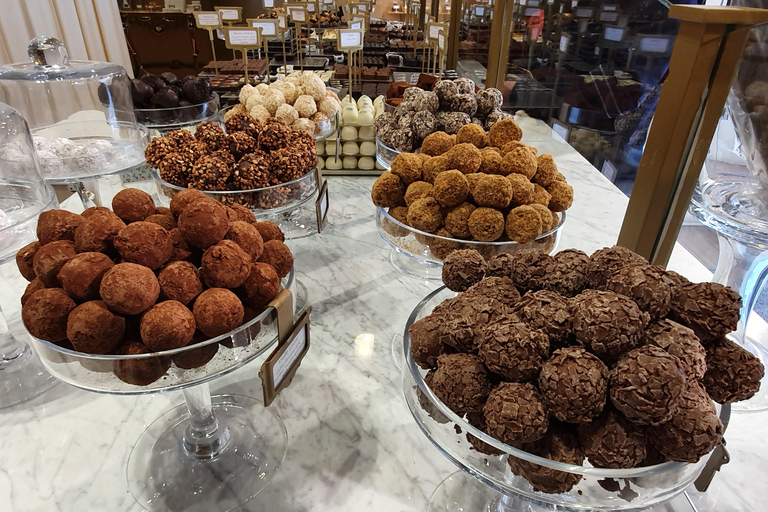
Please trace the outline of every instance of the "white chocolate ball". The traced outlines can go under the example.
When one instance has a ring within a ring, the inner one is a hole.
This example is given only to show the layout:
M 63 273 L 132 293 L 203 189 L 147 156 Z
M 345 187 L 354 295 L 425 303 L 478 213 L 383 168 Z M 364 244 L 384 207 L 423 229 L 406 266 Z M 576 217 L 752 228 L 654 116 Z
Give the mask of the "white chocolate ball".
M 342 147 L 342 154 L 347 156 L 352 155 L 358 155 L 360 152 L 360 146 L 355 142 L 345 142 Z
M 346 169 L 356 169 L 357 167 L 358 159 L 355 157 L 351 156 L 347 156 L 343 158 L 343 168 Z
M 335 156 L 336 154 L 336 142 L 334 141 L 327 141 L 329 142 L 325 142 L 325 154 Z
M 361 155 L 365 155 L 372 156 L 376 154 L 376 146 L 374 142 L 361 142 L 359 150 Z
M 367 156 L 359 158 L 358 163 L 358 168 L 365 170 L 373 170 L 375 165 L 374 158 Z
M 363 126 L 358 129 L 358 138 L 361 139 L 374 141 L 375 137 L 375 128 L 372 126 Z
M 357 123 L 361 126 L 372 126 L 374 122 L 374 117 L 371 112 L 363 111 L 358 116 Z
M 336 157 L 330 157 L 326 159 L 325 164 L 325 168 L 337 170 L 338 169 L 342 169 L 343 165 L 343 163 L 341 159 Z
M 350 105 L 349 105 L 344 108 L 342 115 L 342 119 L 345 124 L 356 124 L 358 120 L 358 112 L 356 108 Z
M 347 140 L 354 140 L 358 138 L 358 131 L 356 127 L 352 126 L 343 126 L 341 132 L 341 139 L 346 141 Z
M 316 151 L 319 157 L 325 154 L 325 143 L 321 142 L 316 142 Z

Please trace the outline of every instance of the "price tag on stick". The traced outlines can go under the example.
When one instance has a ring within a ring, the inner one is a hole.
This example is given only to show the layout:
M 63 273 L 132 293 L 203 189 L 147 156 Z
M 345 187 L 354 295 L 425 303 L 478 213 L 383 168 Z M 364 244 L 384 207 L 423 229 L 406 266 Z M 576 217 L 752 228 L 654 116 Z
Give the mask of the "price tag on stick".
M 262 381 L 264 402 L 265 406 L 270 405 L 281 391 L 289 386 L 310 346 L 310 329 L 311 307 L 308 307 L 302 314 L 298 321 L 293 325 L 288 334 L 284 336 L 279 334 L 278 346 L 268 357 L 259 370 L 259 375 Z M 292 307 L 287 311 L 292 322 Z M 278 323 L 280 320 L 280 310 L 278 310 Z M 292 298 L 287 301 L 291 304 Z
M 324 180 L 319 193 L 316 203 L 316 208 L 318 233 L 322 232 L 326 221 L 329 208 L 329 204 L 328 185 L 327 180 Z
M 203 29 L 213 29 L 221 27 L 221 23 L 218 12 L 212 11 L 199 11 L 195 13 L 195 19 L 197 27 Z
M 214 8 L 219 15 L 223 23 L 230 24 L 240 22 L 242 19 L 242 7 L 215 6 Z

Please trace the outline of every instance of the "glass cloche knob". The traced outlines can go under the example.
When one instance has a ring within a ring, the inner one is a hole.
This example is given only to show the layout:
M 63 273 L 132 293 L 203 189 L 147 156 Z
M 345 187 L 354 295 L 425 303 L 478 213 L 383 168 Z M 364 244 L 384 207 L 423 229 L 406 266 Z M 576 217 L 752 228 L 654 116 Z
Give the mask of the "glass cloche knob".
M 28 46 L 28 54 L 31 61 L 36 65 L 41 66 L 64 67 L 69 65 L 67 48 L 58 39 L 48 36 L 38 36 L 31 41 Z

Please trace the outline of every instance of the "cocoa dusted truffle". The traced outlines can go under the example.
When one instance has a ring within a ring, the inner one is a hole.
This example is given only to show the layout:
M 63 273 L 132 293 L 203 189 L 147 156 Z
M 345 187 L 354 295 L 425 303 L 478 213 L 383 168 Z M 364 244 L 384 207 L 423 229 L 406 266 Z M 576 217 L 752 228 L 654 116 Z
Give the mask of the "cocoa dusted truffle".
M 449 151 L 455 143 L 455 138 L 442 131 L 438 131 L 427 136 L 422 143 L 422 152 L 430 156 L 440 156 Z
M 645 460 L 647 453 L 647 441 L 641 429 L 612 409 L 609 409 L 589 423 L 582 423 L 578 428 L 579 436 L 584 453 L 594 467 L 605 468 L 623 469 L 637 467 Z
M 205 282 L 210 288 L 235 288 L 243 284 L 250 271 L 251 257 L 237 244 L 230 240 L 224 240 L 210 247 L 202 255 L 202 275 Z
M 537 211 L 532 206 L 526 205 L 522 205 L 512 209 L 507 216 L 505 227 L 505 231 L 510 239 L 519 243 L 527 243 L 536 240 L 543 232 L 543 225 L 541 217 Z
M 508 445 L 519 447 L 526 443 L 537 441 L 543 437 L 549 426 L 549 414 L 541 396 L 534 386 L 529 383 L 515 383 L 503 382 L 492 390 L 483 408 L 486 423 L 489 434 Z
M 469 174 L 477 172 L 482 163 L 482 157 L 479 149 L 472 144 L 466 143 L 459 143 L 451 147 L 445 156 L 448 160 L 449 168 L 457 170 L 464 174 Z
M 118 354 L 135 356 L 147 354 L 147 357 L 126 359 L 117 360 L 114 364 L 114 373 L 121 380 L 127 383 L 139 386 L 146 386 L 161 378 L 167 371 L 171 364 L 170 357 L 156 355 L 140 341 L 135 339 L 124 342 L 118 349 Z
M 479 330 L 478 343 L 478 355 L 487 368 L 492 372 L 501 376 L 504 380 L 515 381 L 527 381 L 535 379 L 538 375 L 542 363 L 549 354 L 549 339 L 542 331 L 534 329 L 512 317 L 503 319 L 485 326 Z
M 437 175 L 434 180 L 434 186 L 432 192 L 433 197 L 444 207 L 450 207 L 458 205 L 465 201 L 469 192 L 469 185 L 463 173 L 455 169 L 443 172 Z
M 573 187 L 564 181 L 553 181 L 546 189 L 551 196 L 548 205 L 549 209 L 556 212 L 561 212 L 567 210 L 572 205 L 574 196 Z
M 40 290 L 45 289 L 45 285 L 37 278 L 35 278 L 27 285 L 24 292 L 21 297 L 20 301 L 22 306 L 24 305 L 31 295 Z M 63 290 L 59 290 L 63 292 Z
M 254 224 L 255 228 L 256 227 L 265 243 L 271 240 L 278 240 L 282 242 L 285 242 L 285 237 L 279 226 L 269 221 L 259 221 Z
M 263 252 L 264 244 L 263 238 L 257 228 L 251 224 L 243 221 L 235 221 L 230 223 L 225 239 L 230 240 L 234 242 L 249 255 L 252 261 L 257 261 Z
M 120 218 L 115 215 L 107 215 L 99 214 L 87 218 L 85 222 L 78 227 L 75 233 L 75 247 L 78 252 L 98 252 L 110 254 L 114 253 L 114 239 L 118 232 L 127 226 Z
M 157 224 L 149 222 L 139 221 L 130 224 L 118 232 L 114 240 L 114 245 L 125 262 L 140 264 L 154 270 L 160 267 L 171 258 L 173 251 L 173 243 L 169 232 Z
M 276 271 L 280 278 L 285 278 L 293 267 L 294 261 L 291 251 L 286 244 L 278 240 L 265 241 L 263 252 L 258 261 L 264 263 L 271 265 Z
M 470 216 L 477 207 L 467 202 L 465 202 L 446 210 L 444 222 L 446 230 L 455 238 L 469 239 L 472 236 L 468 224 Z
M 468 124 L 459 129 L 456 135 L 456 144 L 467 143 L 471 144 L 480 149 L 485 146 L 486 138 L 485 130 L 480 126 L 473 124 Z
M 79 253 L 64 264 L 58 274 L 58 279 L 64 289 L 73 299 L 81 302 L 94 300 L 99 298 L 99 289 L 104 274 L 115 265 L 113 261 L 105 254 L 93 252 Z
M 442 354 L 437 359 L 437 369 L 432 377 L 431 388 L 435 395 L 447 406 L 459 416 L 469 412 L 480 412 L 491 390 L 491 386 L 486 370 L 478 357 L 470 354 L 459 354 Z
M 511 173 L 505 176 L 512 188 L 512 195 L 511 206 L 519 206 L 529 204 L 540 204 L 533 200 L 536 185 L 530 182 L 523 174 Z M 541 205 L 546 207 L 546 204 Z
M 156 212 L 154 203 L 151 196 L 140 189 L 130 189 L 124 189 L 118 192 L 114 197 L 112 201 L 112 209 L 117 216 L 127 223 L 142 221 Z
M 126 325 L 124 318 L 110 312 L 105 304 L 99 300 L 94 300 L 80 305 L 71 311 L 67 323 L 67 336 L 76 351 L 94 354 L 107 354 L 112 352 L 122 340 L 125 333 Z
M 178 227 L 188 244 L 202 249 L 206 249 L 224 239 L 229 227 L 229 223 L 227 213 L 224 207 L 216 201 L 207 199 L 194 201 L 185 208 L 178 219 Z
M 418 199 L 431 196 L 434 197 L 433 190 L 433 185 L 424 181 L 416 181 L 409 185 L 406 191 L 404 198 L 406 206 L 410 206 L 411 203 Z
M 629 352 L 620 358 L 611 371 L 610 382 L 610 396 L 612 404 L 631 421 L 638 424 L 656 426 L 667 422 L 672 418 L 681 402 L 681 396 L 686 387 L 686 378 L 680 359 L 653 345 L 646 345 Z
M 191 263 L 187 261 L 174 261 L 162 268 L 158 274 L 158 280 L 160 287 L 161 297 L 165 300 L 177 301 L 185 306 L 189 304 L 203 291 L 203 287 L 198 269 Z
M 180 368 L 185 369 L 192 369 L 200 367 L 208 363 L 217 354 L 219 347 L 219 343 L 210 343 L 194 348 L 191 347 L 205 343 L 207 339 L 200 331 L 196 331 L 192 341 L 187 345 L 188 349 L 180 353 L 175 354 L 171 356 L 173 363 Z
M 234 210 L 237 215 L 239 221 L 250 223 L 255 223 L 256 219 L 254 213 L 248 208 L 242 205 L 236 203 L 229 205 L 232 210 Z
M 222 288 L 210 288 L 199 295 L 193 307 L 194 318 L 200 331 L 210 337 L 220 336 L 238 327 L 243 323 L 244 311 L 242 303 L 232 291 Z
M 572 303 L 571 318 L 571 326 L 573 334 L 578 342 L 599 357 L 610 359 L 618 357 L 641 344 L 643 340 L 644 329 L 649 321 L 649 315 L 641 311 L 635 302 L 625 296 L 610 292 L 587 290 L 574 298 Z
M 722 441 L 723 427 L 710 397 L 698 382 L 692 381 L 688 385 L 681 397 L 679 406 L 669 422 L 650 429 L 651 437 L 656 448 L 670 460 L 694 463 L 707 454 Z
M 274 268 L 269 264 L 257 262 L 253 262 L 250 267 L 250 273 L 244 282 L 236 291 L 244 303 L 249 306 L 256 308 L 265 306 L 278 294 L 280 287 L 280 279 Z
M 408 225 L 418 230 L 432 233 L 436 231 L 443 223 L 442 209 L 440 205 L 434 197 L 426 197 L 426 198 L 415 200 L 409 208 L 407 217 Z
M 507 143 L 513 141 L 520 141 L 522 137 L 522 129 L 517 125 L 513 119 L 502 119 L 495 123 L 490 129 L 489 134 L 490 144 L 497 147 L 502 147 Z
M 486 275 L 489 277 L 506 277 L 511 278 L 513 271 L 514 255 L 507 253 L 501 253 L 491 257 L 488 261 L 488 270 Z
M 424 161 L 422 169 L 422 180 L 433 185 L 435 177 L 442 172 L 449 170 L 448 163 L 448 159 L 444 156 L 440 156 L 436 157 L 431 157 L 427 160 Z
M 649 313 L 652 321 L 665 317 L 669 311 L 673 293 L 674 282 L 669 278 L 661 267 L 648 265 L 636 265 L 629 267 L 625 267 L 614 274 L 607 282 L 606 289 L 626 296 L 634 300 L 643 311 Z
M 707 369 L 702 382 L 711 398 L 721 404 L 725 404 L 749 399 L 759 391 L 764 372 L 764 366 L 760 360 L 742 347 L 723 337 L 710 343 L 706 349 L 706 361 Z
M 590 256 L 590 260 L 587 266 L 586 274 L 588 287 L 593 289 L 602 290 L 613 275 L 623 268 L 636 265 L 647 265 L 648 263 L 643 257 L 624 247 L 620 246 L 614 246 L 597 250 Z
M 504 217 L 503 213 L 498 210 L 491 208 L 482 207 L 474 210 L 470 215 L 468 221 L 468 228 L 474 239 L 479 241 L 488 242 L 497 240 L 503 235 L 505 226 Z
M 583 477 L 579 474 L 561 471 L 523 460 L 510 455 L 507 461 L 514 474 L 524 477 L 532 486 L 535 491 L 553 494 L 565 493 L 571 490 Z M 524 449 L 538 456 L 571 465 L 581 466 L 585 457 L 575 435 L 561 427 L 552 427 L 540 441 L 525 445 Z
M 33 337 L 56 343 L 63 341 L 67 338 L 67 319 L 72 310 L 76 307 L 75 302 L 59 288 L 46 288 L 33 293 L 26 301 L 22 308 L 22 320 L 26 328 Z
M 554 262 L 552 257 L 544 251 L 537 249 L 522 249 L 515 253 L 511 265 L 512 272 L 510 276 L 518 287 L 528 290 L 537 290 L 542 288 L 546 276 L 550 272 Z
M 173 246 L 173 250 L 169 261 L 171 262 L 175 261 L 190 260 L 195 254 L 199 257 L 199 253 L 192 248 L 187 244 L 178 228 L 174 228 L 169 232 Z
M 443 262 L 442 275 L 443 282 L 450 290 L 458 292 L 466 291 L 473 285 L 481 281 L 484 277 L 487 270 L 487 264 L 484 258 L 477 251 L 470 249 L 464 249 L 455 251 L 448 255 Z
M 542 365 L 538 380 L 539 388 L 549 412 L 559 420 L 572 423 L 590 422 L 601 413 L 606 403 L 609 373 L 607 366 L 598 358 L 581 347 L 573 347 L 558 349 Z
M 38 218 L 37 229 L 37 236 L 41 244 L 45 245 L 51 242 L 62 240 L 74 241 L 75 230 L 84 220 L 81 216 L 65 210 L 48 210 L 40 213 Z
M 488 175 L 480 178 L 473 189 L 472 194 L 473 198 L 478 206 L 502 209 L 507 208 L 512 200 L 513 194 L 512 186 L 509 180 L 503 176 L 495 175 Z
M 440 315 L 433 313 L 413 323 L 408 330 L 410 338 L 411 352 L 414 362 L 424 369 L 432 369 L 437 367 L 437 358 L 446 352 L 446 346 L 440 341 L 439 334 L 439 329 L 442 319 Z
M 513 313 L 533 329 L 538 329 L 547 335 L 553 347 L 557 347 L 564 344 L 570 333 L 570 318 L 571 308 L 568 300 L 555 292 L 544 290 L 528 291 L 514 307 Z
M 16 254 L 15 258 L 17 266 L 22 276 L 28 281 L 33 281 L 36 277 L 33 266 L 33 262 L 34 256 L 41 246 L 40 242 L 36 241 L 21 248 Z
M 499 170 L 501 175 L 519 174 L 529 180 L 535 175 L 537 168 L 536 156 L 528 148 L 520 147 L 510 151 L 504 155 Z
M 689 283 L 677 288 L 676 293 L 672 301 L 670 317 L 676 321 L 691 328 L 704 345 L 735 330 L 739 321 L 742 304 L 740 295 L 730 288 L 718 283 L 710 282 L 702 283 Z
M 657 346 L 680 359 L 683 365 L 688 380 L 699 380 L 703 378 L 707 369 L 706 358 L 706 351 L 692 330 L 669 319 L 662 319 L 647 326 L 645 330 L 645 343 Z
M 176 222 L 171 214 L 154 214 L 147 217 L 144 221 L 147 222 L 156 224 L 160 226 L 169 231 L 176 228 Z
M 507 306 L 512 307 L 519 301 L 521 297 L 519 292 L 515 286 L 513 281 L 508 277 L 487 277 L 482 280 L 471 287 L 465 293 L 472 296 L 487 297 L 497 300 Z
M 180 191 L 173 196 L 170 202 L 170 210 L 174 218 L 178 219 L 181 214 L 188 205 L 199 199 L 203 199 L 207 197 L 204 193 L 197 189 L 192 188 L 188 188 Z
M 136 315 L 146 310 L 156 302 L 160 292 L 160 287 L 156 276 L 149 268 L 133 263 L 119 263 L 104 274 L 100 287 L 100 296 L 110 310 L 123 315 Z
M 406 187 L 400 177 L 388 171 L 384 171 L 377 179 L 372 186 L 371 195 L 374 205 L 381 207 L 395 207 L 405 203 L 404 202 Z
M 35 254 L 33 258 L 33 268 L 37 277 L 49 288 L 54 287 L 59 287 L 60 283 L 57 276 L 59 272 L 66 262 L 76 256 L 75 246 L 72 242 L 64 240 L 59 240 L 43 245 Z
M 157 352 L 185 347 L 192 339 L 196 328 L 195 318 L 190 310 L 181 303 L 174 300 L 168 300 L 154 305 L 141 316 L 140 331 L 143 343 L 152 350 Z
M 438 259 L 443 260 L 451 253 L 459 248 L 459 244 L 453 240 L 453 235 L 444 228 L 440 228 L 434 233 L 435 237 L 426 237 L 426 245 L 428 245 L 432 254 Z M 418 240 L 422 235 L 416 235 Z
M 549 273 L 544 277 L 543 288 L 549 290 L 557 292 L 566 297 L 573 297 L 582 291 L 586 285 L 586 273 L 589 256 L 582 251 L 575 249 L 567 249 L 557 253 L 553 257 L 553 264 Z
M 390 172 L 401 179 L 406 188 L 412 183 L 421 180 L 422 176 L 422 171 L 423 161 L 420 156 L 412 153 L 401 153 L 392 161 Z

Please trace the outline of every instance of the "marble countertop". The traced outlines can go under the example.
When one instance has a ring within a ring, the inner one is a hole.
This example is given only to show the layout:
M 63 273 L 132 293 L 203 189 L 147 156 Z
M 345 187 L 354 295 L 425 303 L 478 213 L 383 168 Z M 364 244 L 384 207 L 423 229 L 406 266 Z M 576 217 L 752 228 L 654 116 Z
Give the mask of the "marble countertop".
M 328 177 L 331 206 L 324 233 L 290 242 L 299 279 L 306 287 L 312 308 L 312 347 L 290 387 L 282 392 L 271 407 L 282 417 L 288 432 L 289 450 L 281 471 L 268 488 L 244 508 L 250 511 L 326 511 L 421 512 L 438 483 L 457 469 L 433 447 L 414 422 L 402 395 L 401 375 L 391 353 L 391 338 L 400 331 L 413 307 L 440 283 L 415 279 L 394 271 L 389 262 L 389 248 L 376 232 L 369 192 L 374 178 L 364 177 Z M 0 411 L 0 502 L 4 511 L 142 511 L 128 491 L 125 468 L 132 446 L 152 420 L 184 400 L 179 392 L 119 397 L 81 391 L 62 383 L 30 402 Z M 543 123 L 520 118 L 527 142 L 538 147 L 540 153 L 553 153 L 559 168 L 575 188 L 576 199 L 563 230 L 559 248 L 576 247 L 589 253 L 616 241 L 628 199 Z M 768 481 L 768 469 L 764 463 L 768 436 L 767 415 L 734 413 L 726 435 L 731 458 L 705 495 L 691 492 L 691 500 L 699 511 L 754 511 L 765 501 L 760 487 L 750 483 Z M 261 396 L 258 361 L 211 383 L 211 391 Z M 24 286 L 22 278 L 5 267 L 0 298 L 15 332 L 20 332 L 17 305 Z M 686 252 L 678 247 L 669 266 L 693 279 L 708 280 L 711 275 Z M 682 512 L 694 510 L 684 496 L 654 510 Z

